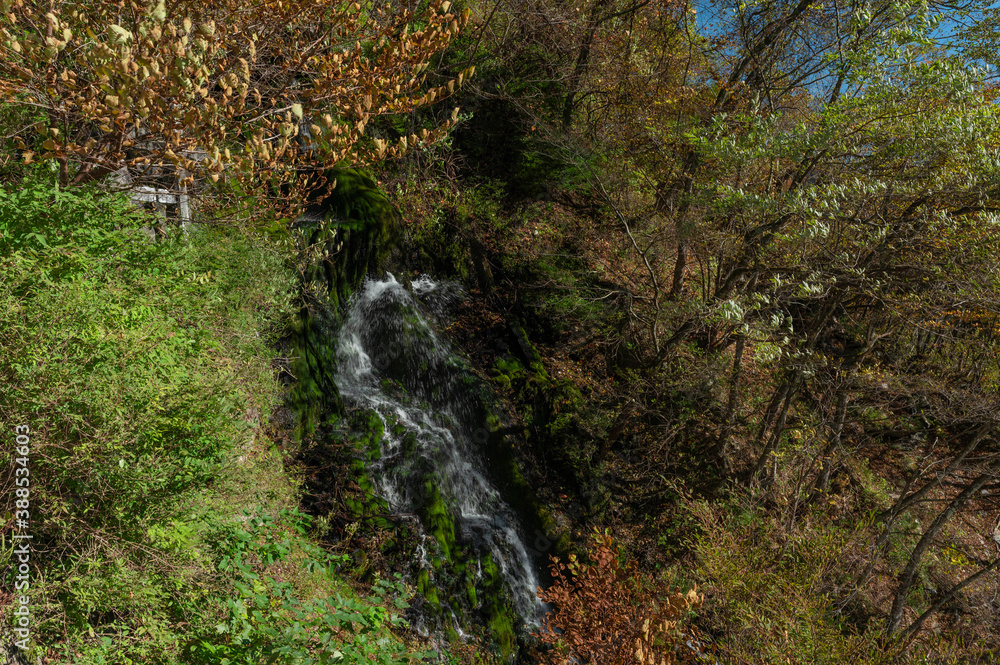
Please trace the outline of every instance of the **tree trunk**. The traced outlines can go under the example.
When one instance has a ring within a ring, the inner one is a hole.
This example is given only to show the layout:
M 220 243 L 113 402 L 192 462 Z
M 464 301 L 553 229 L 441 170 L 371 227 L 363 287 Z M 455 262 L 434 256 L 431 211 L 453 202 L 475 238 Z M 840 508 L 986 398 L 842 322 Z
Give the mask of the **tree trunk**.
M 885 521 L 888 528 L 896 517 L 927 495 L 931 490 L 939 486 L 958 469 L 961 464 L 980 444 L 994 425 L 990 424 L 984 424 L 976 432 L 969 444 L 957 455 L 951 461 L 945 469 L 919 489 L 905 496 L 901 495 L 900 499 L 889 509 L 877 515 L 877 521 Z
M 846 390 L 842 390 L 839 395 L 833 423 L 831 427 L 831 435 L 829 443 L 823 453 L 821 470 L 813 494 L 812 500 L 814 501 L 828 492 L 833 465 L 833 455 L 840 445 L 848 401 L 848 395 Z
M 669 294 L 670 299 L 677 299 L 680 295 L 683 289 L 684 278 L 688 257 L 688 245 L 686 240 L 681 234 L 680 228 L 678 231 L 676 258 L 671 288 Z
M 750 475 L 750 480 L 762 476 L 764 468 L 771 456 L 778 446 L 784 429 L 790 404 L 795 394 L 799 378 L 796 372 L 791 377 L 787 378 L 779 392 L 781 396 L 778 406 L 775 410 L 777 417 L 769 439 L 768 443 L 762 451 Z M 765 432 L 767 421 L 762 426 L 761 435 Z M 759 434 L 759 441 L 763 438 Z
M 914 635 L 919 631 L 926 619 L 939 610 L 960 591 L 967 586 L 992 571 L 1000 567 L 1000 559 L 998 557 L 975 573 L 967 577 L 953 587 L 910 625 L 907 629 L 907 634 Z
M 902 513 L 921 499 L 933 489 L 939 486 L 956 471 L 964 459 L 973 452 L 991 428 L 991 425 L 984 425 L 979 428 L 971 441 L 949 464 L 943 471 L 936 474 L 934 478 L 915 491 L 908 493 L 910 489 L 923 473 L 920 469 L 915 469 L 905 482 L 900 494 L 900 499 L 890 508 L 876 516 L 876 522 L 883 522 L 882 529 L 872 547 L 871 559 L 855 582 L 855 590 L 846 598 L 838 601 L 838 608 L 844 609 L 866 583 L 868 577 L 877 565 L 880 553 L 890 537 L 895 521 Z
M 738 335 L 736 342 L 732 374 L 729 390 L 726 413 L 719 439 L 711 452 L 719 461 L 725 473 L 729 473 L 728 448 L 728 441 L 734 428 L 739 399 L 739 387 L 742 370 L 742 361 L 745 345 L 745 339 L 744 335 Z
M 580 82 L 588 67 L 590 52 L 597 30 L 603 20 L 600 16 L 602 10 L 609 4 L 611 0 L 599 0 L 591 11 L 584 36 L 580 44 L 573 70 L 567 82 L 567 91 L 564 99 L 562 115 L 563 130 L 570 130 L 574 108 Z
M 1000 459 L 991 464 L 991 472 L 982 474 L 969 483 L 963 491 L 953 499 L 931 524 L 913 550 L 899 578 L 899 586 L 896 593 L 885 632 L 887 638 L 891 638 L 899 626 L 905 609 L 906 601 L 918 568 L 923 556 L 929 548 L 938 534 L 951 517 L 958 511 L 988 482 L 994 478 L 994 467 L 1000 466 Z

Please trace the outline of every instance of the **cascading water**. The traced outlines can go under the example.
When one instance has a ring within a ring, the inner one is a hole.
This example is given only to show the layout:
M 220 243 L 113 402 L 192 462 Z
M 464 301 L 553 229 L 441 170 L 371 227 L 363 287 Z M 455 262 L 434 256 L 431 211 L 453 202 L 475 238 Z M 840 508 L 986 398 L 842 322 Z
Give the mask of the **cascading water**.
M 537 624 L 546 608 L 536 597 L 538 578 L 517 517 L 490 480 L 487 441 L 498 423 L 484 406 L 484 387 L 475 376 L 434 331 L 417 300 L 390 274 L 385 280 L 367 280 L 355 296 L 339 335 L 336 384 L 347 405 L 376 411 L 385 425 L 380 458 L 368 469 L 378 491 L 397 515 L 421 515 L 428 545 L 435 541 L 445 557 L 449 557 L 449 537 L 472 555 L 474 570 L 472 578 L 483 577 L 483 560 L 492 561 L 505 582 L 516 612 L 527 624 Z M 411 286 L 427 311 L 455 296 L 455 286 L 423 278 Z M 421 569 L 433 573 L 425 547 L 420 547 Z M 440 517 L 441 506 L 446 505 L 451 518 Z M 453 614 L 447 598 L 440 602 Z

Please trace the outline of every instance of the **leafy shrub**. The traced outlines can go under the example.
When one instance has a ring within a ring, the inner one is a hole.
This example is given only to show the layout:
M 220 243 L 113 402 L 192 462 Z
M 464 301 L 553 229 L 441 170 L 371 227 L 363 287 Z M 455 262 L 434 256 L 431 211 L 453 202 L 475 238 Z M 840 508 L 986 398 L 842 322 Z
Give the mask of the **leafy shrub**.
M 864 532 L 864 524 L 843 528 L 819 521 L 801 526 L 794 532 L 786 532 L 777 521 L 764 511 L 733 502 L 714 507 L 704 503 L 693 504 L 692 511 L 702 528 L 695 547 L 700 573 L 716 591 L 703 615 L 704 623 L 720 636 L 719 647 L 735 662 L 762 663 L 799 663 L 812 665 L 849 663 L 866 664 L 908 662 L 897 647 L 883 649 L 876 639 L 877 631 L 857 630 L 835 611 L 832 588 L 847 571 L 853 549 Z
M 687 593 L 669 592 L 658 580 L 618 561 L 612 536 L 595 533 L 591 538 L 588 554 L 591 563 L 587 564 L 570 555 L 568 563 L 563 563 L 553 556 L 551 569 L 554 582 L 549 588 L 539 593 L 541 600 L 554 606 L 538 633 L 541 642 L 554 646 L 551 650 L 538 654 L 539 660 L 547 665 L 562 665 L 573 662 L 607 665 L 630 662 L 646 665 L 665 665 L 691 653 L 684 644 L 683 623 L 704 599 L 694 588 Z
M 89 664 L 253 662 L 259 656 L 277 662 L 330 662 L 359 654 L 390 662 L 404 651 L 391 634 L 395 619 L 382 603 L 359 599 L 330 574 L 333 559 L 309 545 L 302 516 L 280 509 L 298 504 L 296 490 L 262 430 L 280 393 L 270 343 L 290 310 L 295 277 L 287 261 L 257 238 L 235 229 L 193 228 L 185 237 L 152 244 L 138 228 L 150 222 L 124 198 L 84 189 L 62 191 L 37 172 L 19 186 L 0 190 L 0 343 L 6 362 L 0 363 L 0 431 L 11 433 L 15 425 L 30 425 L 32 569 L 32 662 Z M 1 457 L 0 492 L 12 497 L 12 463 Z
M 405 590 L 400 582 L 379 581 L 371 597 L 363 600 L 336 593 L 329 597 L 303 599 L 294 585 L 270 571 L 297 549 L 292 537 L 275 536 L 276 520 L 264 513 L 244 514 L 245 522 L 240 526 L 226 525 L 215 533 L 224 545 L 220 550 L 219 570 L 232 576 L 236 595 L 224 600 L 227 613 L 224 621 L 215 626 L 215 634 L 200 639 L 191 650 L 191 662 L 224 665 L 236 663 L 273 662 L 311 664 L 346 662 L 390 665 L 433 656 L 435 653 L 409 653 L 401 642 L 385 629 L 390 626 L 406 627 L 405 620 L 385 605 L 391 600 L 396 611 L 408 608 L 403 596 Z M 348 555 L 332 555 L 315 546 L 306 546 L 304 564 L 307 569 L 329 574 L 334 566 L 349 559 Z M 299 536 L 307 535 L 311 519 L 294 510 L 282 512 Z

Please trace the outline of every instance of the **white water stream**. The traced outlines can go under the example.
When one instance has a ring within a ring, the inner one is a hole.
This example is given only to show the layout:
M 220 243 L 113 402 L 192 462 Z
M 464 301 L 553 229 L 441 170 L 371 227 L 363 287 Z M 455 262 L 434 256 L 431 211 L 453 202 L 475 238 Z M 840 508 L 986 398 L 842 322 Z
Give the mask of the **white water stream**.
M 423 278 L 412 285 L 421 303 L 390 275 L 384 281 L 367 280 L 354 297 L 338 341 L 338 373 L 335 381 L 348 406 L 375 410 L 386 425 L 380 458 L 369 471 L 378 491 L 396 514 L 415 514 L 426 497 L 423 483 L 412 481 L 431 472 L 446 502 L 454 508 L 456 538 L 474 552 L 490 553 L 509 588 L 516 611 L 529 624 L 537 625 L 546 606 L 535 597 L 539 579 L 525 546 L 524 535 L 517 518 L 488 478 L 489 462 L 484 448 L 488 437 L 488 423 L 475 421 L 482 416 L 468 390 L 475 377 L 432 328 L 421 307 L 433 308 L 434 303 L 456 297 L 456 287 Z M 393 432 L 392 422 L 403 424 L 406 433 Z M 429 566 L 425 552 L 421 554 L 423 567 Z

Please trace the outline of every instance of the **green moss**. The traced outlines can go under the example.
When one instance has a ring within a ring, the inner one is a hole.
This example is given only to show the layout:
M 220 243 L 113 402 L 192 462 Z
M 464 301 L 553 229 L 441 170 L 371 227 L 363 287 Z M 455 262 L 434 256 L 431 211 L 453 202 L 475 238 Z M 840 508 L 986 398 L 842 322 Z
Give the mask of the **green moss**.
M 434 607 L 435 611 L 440 612 L 441 606 L 436 586 L 430 580 L 428 570 L 423 569 L 418 573 L 417 580 L 417 591 Z
M 514 628 L 515 617 L 502 576 L 491 555 L 487 554 L 481 561 L 483 601 L 487 627 L 501 659 L 508 659 L 516 655 L 517 646 Z
M 475 584 L 473 580 L 470 579 L 466 581 L 466 597 L 469 603 L 470 607 L 475 608 L 477 605 L 477 593 Z
M 316 436 L 321 423 L 332 417 L 344 415 L 345 410 L 333 379 L 336 371 L 336 350 L 330 330 L 338 315 L 325 305 L 316 305 L 314 312 L 305 307 L 290 321 L 287 342 L 291 359 L 291 373 L 297 380 L 288 389 L 286 403 L 297 419 L 292 438 L 299 444 Z
M 433 478 L 427 478 L 424 482 L 424 494 L 425 502 L 420 511 L 421 518 L 426 529 L 437 541 L 444 559 L 450 562 L 455 545 L 455 532 L 453 519 L 450 510 Z
M 414 453 L 418 444 L 419 443 L 415 433 L 411 432 L 407 432 L 402 441 L 402 451 L 404 455 L 408 457 Z
M 514 628 L 513 611 L 504 609 L 494 609 L 490 611 L 487 624 L 501 660 L 510 660 L 517 654 L 517 643 Z
M 358 432 L 357 439 L 353 442 L 361 458 L 352 465 L 352 471 L 367 473 L 366 469 L 368 464 L 377 460 L 381 457 L 381 447 L 385 432 L 383 422 L 377 413 L 371 410 L 356 412 L 351 418 L 352 428 Z

